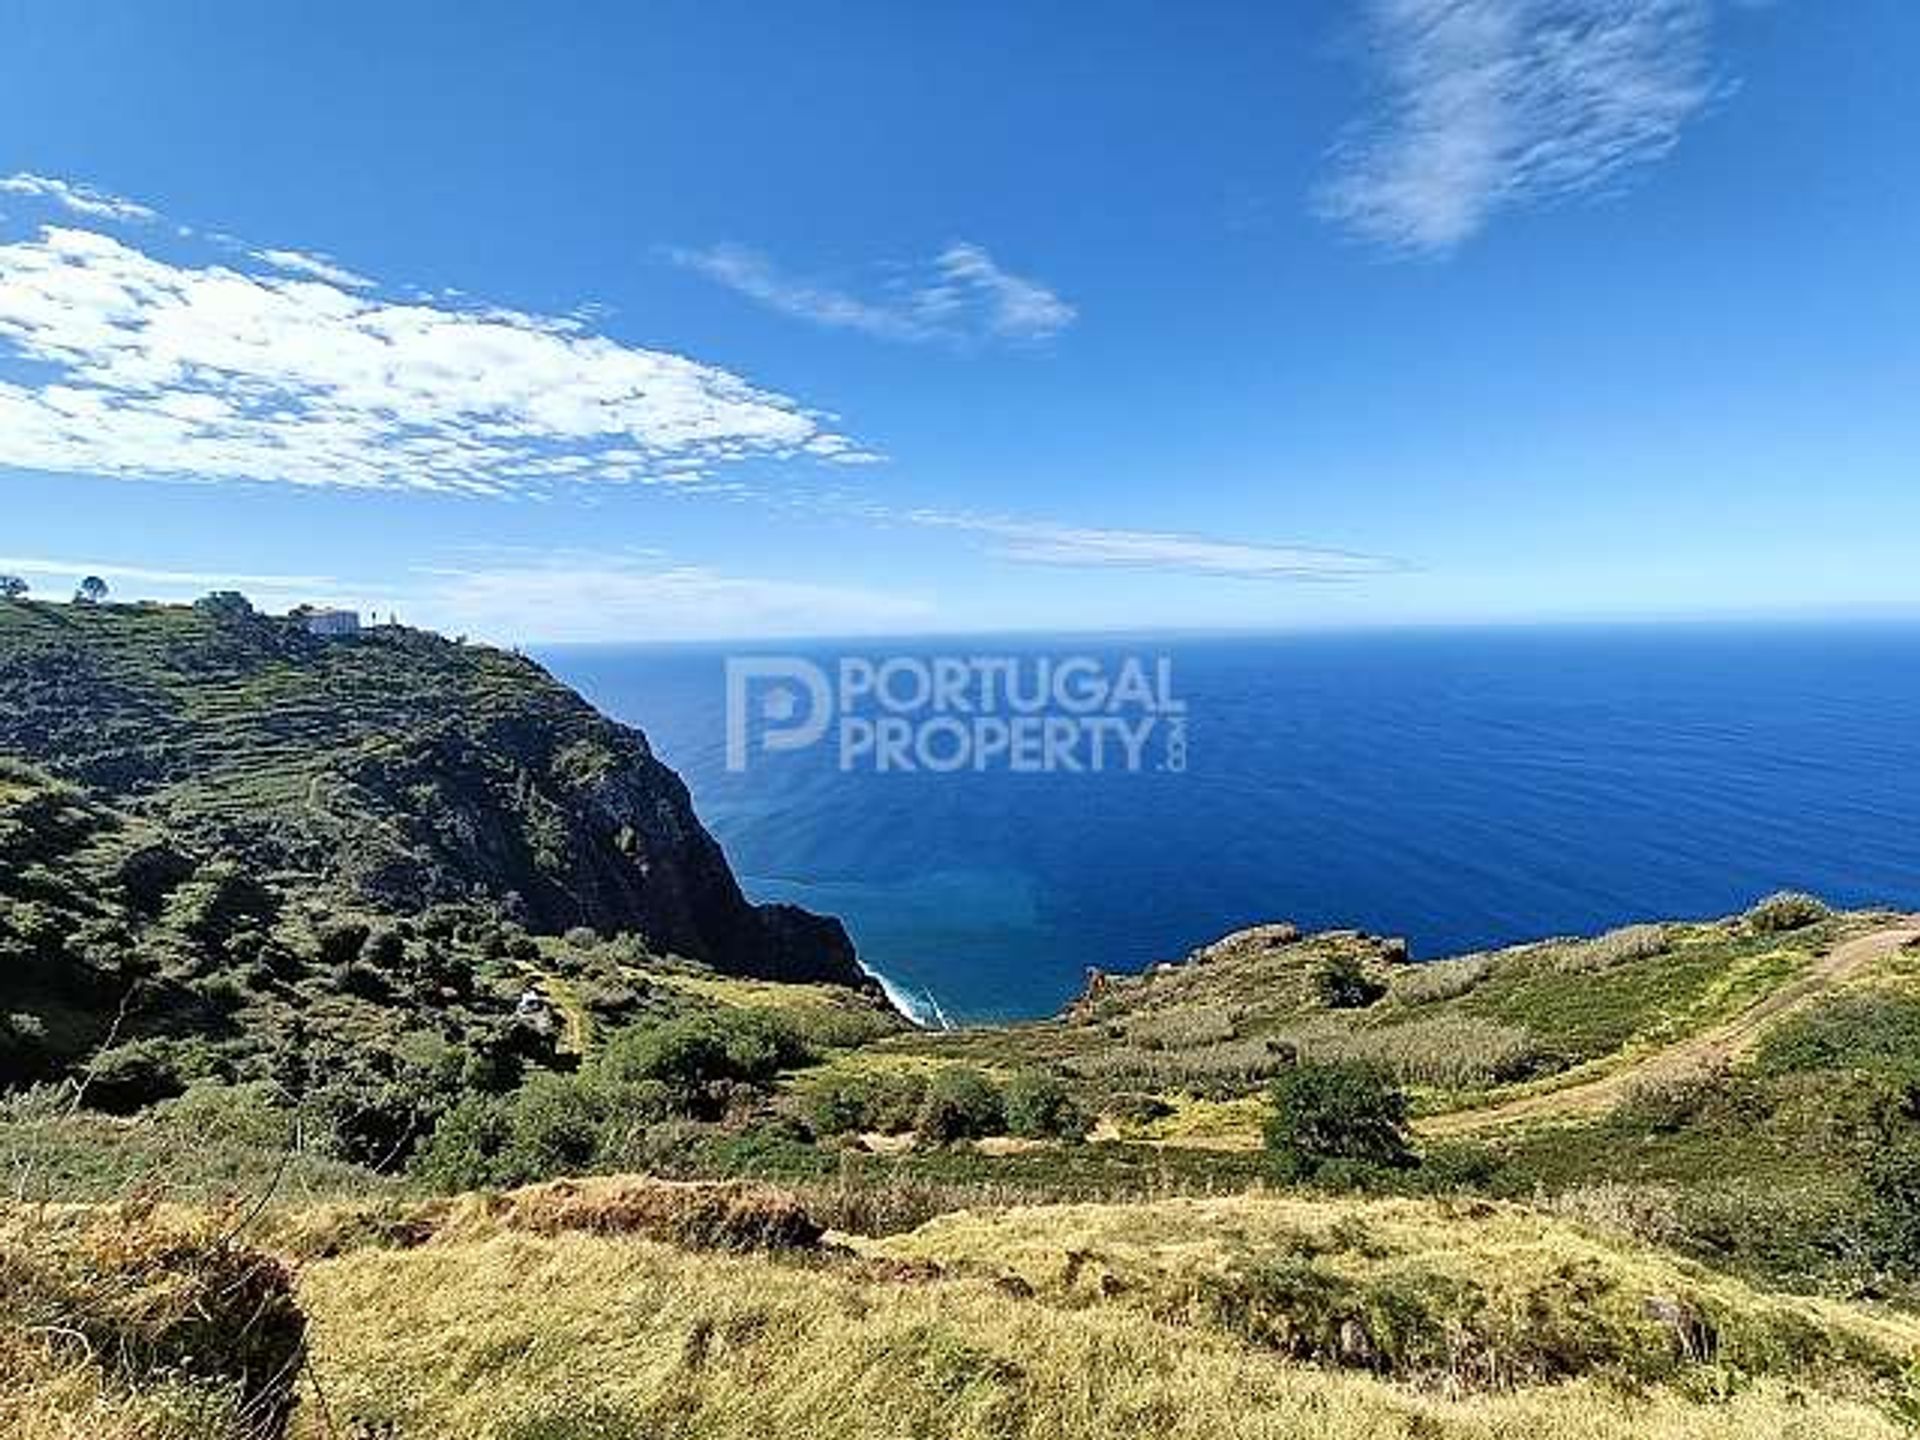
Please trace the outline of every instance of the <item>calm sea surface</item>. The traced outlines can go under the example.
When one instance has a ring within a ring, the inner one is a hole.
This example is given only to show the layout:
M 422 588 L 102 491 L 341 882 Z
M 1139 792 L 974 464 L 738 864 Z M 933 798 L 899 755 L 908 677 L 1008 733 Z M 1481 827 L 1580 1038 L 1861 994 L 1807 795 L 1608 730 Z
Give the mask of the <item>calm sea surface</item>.
M 929 996 L 953 1019 L 1036 1015 L 1057 1009 L 1077 988 L 1086 965 L 1128 969 L 1175 956 L 1236 927 L 1272 918 L 1406 935 L 1422 958 L 1645 918 L 1725 914 L 1783 885 L 1811 890 L 1838 902 L 1920 905 L 1920 627 L 1556 629 L 1326 636 L 810 643 L 797 651 L 830 665 L 843 655 L 1169 656 L 1174 689 L 1188 710 L 1185 772 L 843 774 L 831 746 L 756 756 L 742 775 L 725 768 L 725 664 L 728 654 L 796 653 L 793 646 L 550 647 L 538 658 L 609 713 L 641 728 L 682 777 L 754 898 L 790 900 L 843 917 L 868 965 L 924 1005 Z

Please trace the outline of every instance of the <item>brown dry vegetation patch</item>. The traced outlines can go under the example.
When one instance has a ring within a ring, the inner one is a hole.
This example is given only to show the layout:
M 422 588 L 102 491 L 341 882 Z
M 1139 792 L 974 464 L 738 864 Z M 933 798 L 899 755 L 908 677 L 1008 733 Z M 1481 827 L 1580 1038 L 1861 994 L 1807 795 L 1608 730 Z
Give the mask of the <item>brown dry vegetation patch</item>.
M 689 1249 L 740 1251 L 810 1250 L 818 1247 L 826 1229 L 791 1191 L 749 1182 L 680 1182 L 640 1176 L 612 1176 L 551 1181 L 501 1193 L 478 1193 L 411 1204 L 349 1205 L 312 1212 L 288 1224 L 276 1238 L 288 1252 L 320 1260 L 367 1248 L 410 1249 L 438 1242 L 468 1242 L 511 1230 L 549 1237 L 569 1233 L 653 1240 Z

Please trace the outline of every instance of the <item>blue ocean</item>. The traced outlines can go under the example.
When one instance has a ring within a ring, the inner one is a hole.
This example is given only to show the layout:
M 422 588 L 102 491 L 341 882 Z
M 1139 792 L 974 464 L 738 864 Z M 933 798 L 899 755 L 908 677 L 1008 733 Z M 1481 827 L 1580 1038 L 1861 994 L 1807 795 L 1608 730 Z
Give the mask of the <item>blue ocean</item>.
M 1726 914 L 1781 886 L 1810 890 L 1842 904 L 1920 904 L 1920 627 L 1783 625 L 1528 629 L 1241 637 L 975 638 L 833 644 L 547 648 L 538 658 L 611 715 L 641 728 L 681 775 L 753 897 L 791 901 L 843 917 L 866 963 L 925 1014 L 960 1020 L 1046 1015 L 1070 999 L 1089 965 L 1127 969 L 1178 956 L 1236 927 L 1276 919 L 1406 936 L 1421 958 L 1648 918 Z M 1028 774 L 1000 766 L 951 773 L 843 771 L 830 745 L 757 754 L 741 774 L 726 767 L 727 657 L 795 653 L 827 666 L 846 656 L 1065 655 L 1164 662 L 1185 711 L 1185 766 Z

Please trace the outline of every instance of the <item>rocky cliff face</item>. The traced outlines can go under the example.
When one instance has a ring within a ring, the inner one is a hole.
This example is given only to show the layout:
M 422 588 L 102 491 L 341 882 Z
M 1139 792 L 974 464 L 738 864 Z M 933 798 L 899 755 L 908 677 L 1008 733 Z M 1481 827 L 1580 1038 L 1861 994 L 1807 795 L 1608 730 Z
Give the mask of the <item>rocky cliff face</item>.
M 112 803 L 155 817 L 205 852 L 231 854 L 261 869 L 343 886 L 385 907 L 410 910 L 440 901 L 492 900 L 531 929 L 640 933 L 652 947 L 752 977 L 865 984 L 840 922 L 788 907 L 750 905 L 678 777 L 653 755 L 642 733 L 607 719 L 528 659 L 411 630 L 377 630 L 353 639 L 321 640 L 273 618 L 170 607 L 79 607 L 0 602 L 0 746 L 82 784 Z

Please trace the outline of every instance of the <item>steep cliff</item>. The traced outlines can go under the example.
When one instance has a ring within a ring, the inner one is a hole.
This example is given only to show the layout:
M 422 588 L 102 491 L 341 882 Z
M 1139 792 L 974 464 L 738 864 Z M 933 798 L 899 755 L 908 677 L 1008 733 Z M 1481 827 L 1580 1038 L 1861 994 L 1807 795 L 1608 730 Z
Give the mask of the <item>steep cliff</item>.
M 437 902 L 487 900 L 535 932 L 582 927 L 641 935 L 652 949 L 705 961 L 727 972 L 773 979 L 864 983 L 840 923 L 785 906 L 754 907 L 744 897 L 718 844 L 698 820 L 683 782 L 653 755 L 642 733 L 609 720 L 527 658 L 414 630 L 382 627 L 352 638 L 316 638 L 296 624 L 231 606 L 88 607 L 0 601 L 0 750 L 32 761 L 124 811 L 155 820 L 200 854 L 229 856 L 260 873 L 340 887 L 386 909 L 415 910 Z

